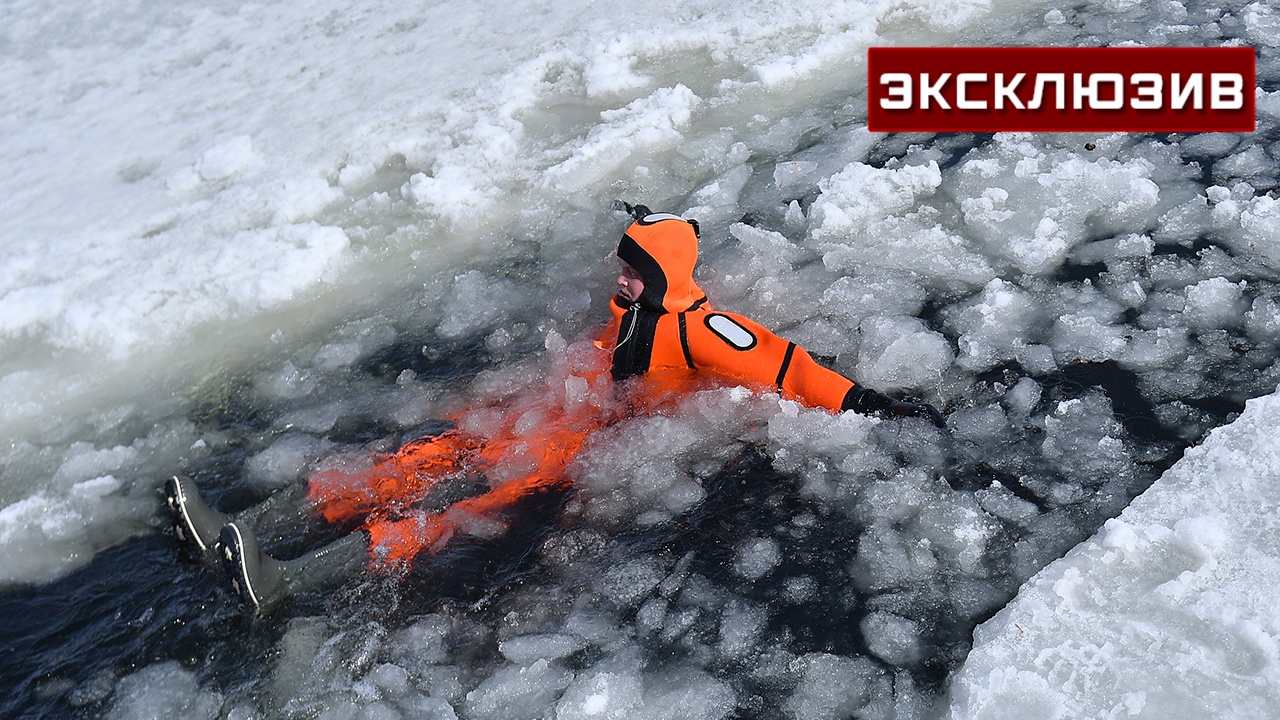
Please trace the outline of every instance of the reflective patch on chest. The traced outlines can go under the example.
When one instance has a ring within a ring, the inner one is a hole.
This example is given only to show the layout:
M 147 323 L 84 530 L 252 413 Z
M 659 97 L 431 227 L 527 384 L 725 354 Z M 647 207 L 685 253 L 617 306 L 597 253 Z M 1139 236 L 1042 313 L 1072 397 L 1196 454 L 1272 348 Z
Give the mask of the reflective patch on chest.
M 757 343 L 757 338 L 752 332 L 728 316 L 716 314 L 709 314 L 704 321 L 709 329 L 728 344 L 736 349 L 745 351 L 754 348 Z

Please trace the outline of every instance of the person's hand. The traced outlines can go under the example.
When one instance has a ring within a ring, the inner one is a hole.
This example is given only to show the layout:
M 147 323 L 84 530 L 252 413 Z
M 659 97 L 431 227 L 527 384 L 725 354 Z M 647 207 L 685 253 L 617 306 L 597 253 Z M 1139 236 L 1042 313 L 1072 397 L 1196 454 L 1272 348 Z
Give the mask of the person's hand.
M 912 417 L 921 417 L 929 419 L 938 429 L 946 429 L 946 420 L 938 410 L 928 403 L 915 403 L 896 401 L 888 409 L 890 413 Z

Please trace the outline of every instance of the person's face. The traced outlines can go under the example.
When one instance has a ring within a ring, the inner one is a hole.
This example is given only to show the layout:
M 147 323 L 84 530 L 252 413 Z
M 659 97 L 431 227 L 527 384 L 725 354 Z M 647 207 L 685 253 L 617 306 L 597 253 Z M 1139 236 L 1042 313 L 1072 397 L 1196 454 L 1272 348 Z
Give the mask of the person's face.
M 619 260 L 621 271 L 617 279 L 618 288 L 618 295 L 630 302 L 637 301 L 644 289 L 644 283 L 638 272 L 632 267 L 623 261 Z

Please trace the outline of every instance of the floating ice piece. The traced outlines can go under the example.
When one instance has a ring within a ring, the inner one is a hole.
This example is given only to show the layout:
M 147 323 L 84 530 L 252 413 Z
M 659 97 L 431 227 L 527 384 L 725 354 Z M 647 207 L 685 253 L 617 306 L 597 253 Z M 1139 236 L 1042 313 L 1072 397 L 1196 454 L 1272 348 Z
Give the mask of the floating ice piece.
M 960 352 L 956 362 L 962 367 L 975 372 L 984 371 L 1017 357 L 1033 327 L 1042 317 L 1043 313 L 1033 296 L 1009 282 L 998 278 L 990 281 L 975 298 L 948 312 L 948 324 L 960 334 L 957 341 Z
M 1241 212 L 1239 218 L 1240 226 L 1243 231 L 1243 237 L 1227 239 L 1228 245 L 1238 252 L 1256 257 L 1273 270 L 1280 269 L 1280 202 L 1266 195 L 1252 199 Z
M 1213 164 L 1213 173 L 1215 180 L 1221 182 L 1236 178 L 1248 180 L 1255 188 L 1262 190 L 1271 189 L 1274 160 L 1268 155 L 1265 148 L 1259 145 L 1250 145 Z
M 815 175 L 819 164 L 809 161 L 787 161 L 778 163 L 775 167 L 773 178 L 776 187 L 784 199 L 801 197 L 817 187 L 818 179 Z
M 1280 44 L 1280 13 L 1276 12 L 1274 8 L 1266 4 L 1258 2 L 1254 2 L 1246 6 L 1243 13 L 1247 35 L 1252 42 L 1260 46 L 1274 47 Z
M 925 290 L 917 283 L 897 276 L 885 274 L 839 278 L 825 290 L 821 302 L 825 313 L 847 321 L 849 327 L 856 329 L 863 318 L 874 316 L 914 316 L 920 312 L 926 296 Z
M 532 720 L 545 717 L 550 706 L 573 679 L 573 672 L 544 660 L 539 660 L 527 666 L 514 665 L 500 669 L 486 679 L 466 696 L 466 716 L 478 720 Z
M 270 446 L 247 461 L 246 466 L 249 476 L 255 483 L 265 487 L 279 488 L 299 480 L 312 463 L 330 450 L 333 444 L 324 439 L 301 433 L 289 433 L 274 441 Z
M 940 224 L 937 210 L 923 202 L 934 194 L 943 181 L 937 162 L 919 165 L 908 165 L 898 169 L 872 167 L 860 162 L 852 163 L 820 184 L 821 193 L 810 209 L 811 244 L 823 255 L 823 262 L 830 270 L 845 271 L 866 267 L 912 272 L 932 279 L 981 284 L 995 276 L 992 268 L 966 241 Z
M 389 642 L 390 651 L 389 658 L 404 667 L 434 665 L 438 665 L 448 662 L 450 657 L 447 639 L 450 627 L 450 621 L 442 616 L 429 615 L 391 635 Z
M 124 484 L 111 474 L 72 483 L 64 489 L 44 490 L 0 508 L 0 546 L 4 551 L 4 561 L 0 563 L 0 584 L 41 580 L 72 570 L 88 562 L 96 551 L 121 541 L 120 532 L 147 514 L 146 503 L 130 497 L 123 489 Z
M 1180 152 L 1185 156 L 1191 157 L 1200 156 L 1219 158 L 1227 155 L 1240 143 L 1240 137 L 1233 133 L 1199 133 L 1182 140 L 1178 145 Z
M 585 647 L 586 643 L 583 639 L 572 635 L 560 633 L 551 633 L 538 635 L 529 635 L 510 638 L 499 643 L 499 652 L 509 660 L 519 665 L 530 665 L 539 660 L 553 661 L 572 654 Z
M 732 659 L 742 658 L 754 650 L 765 627 L 767 613 L 761 608 L 739 601 L 730 601 L 721 614 L 717 650 L 724 657 Z
M 1260 340 L 1268 340 L 1273 341 L 1280 337 L 1280 306 L 1272 298 L 1260 297 L 1255 299 L 1250 309 L 1245 316 L 1246 326 L 1251 337 Z
M 1011 522 L 1022 523 L 1037 516 L 1039 512 L 1035 504 L 1017 497 L 1003 485 L 994 482 L 991 486 L 977 490 L 975 496 L 982 507 L 985 511 L 997 517 Z
M 1004 402 L 1011 412 L 1022 417 L 1027 417 L 1039 403 L 1042 396 L 1042 389 L 1039 383 L 1029 377 L 1023 377 L 1005 394 Z
M 1076 482 L 1097 485 L 1118 477 L 1128 477 L 1133 471 L 1121 437 L 1125 434 L 1123 428 L 1115 419 L 1109 401 L 1099 393 L 1091 392 L 1080 398 L 1059 403 L 1052 414 L 1045 418 L 1045 439 L 1042 444 L 1043 455 L 1057 467 L 1064 476 Z
M 1091 362 L 1099 362 L 1120 358 L 1128 347 L 1127 327 L 1105 323 L 1087 312 L 1061 315 L 1055 322 L 1053 328 L 1052 346 L 1060 362 L 1066 363 L 1078 361 Z
M 901 667 L 913 664 L 921 658 L 921 653 L 918 622 L 887 612 L 876 611 L 868 614 L 863 620 L 860 625 L 865 642 L 872 653 L 889 664 Z
M 1044 147 L 1022 136 L 998 134 L 993 142 L 971 154 L 948 180 L 947 187 L 959 200 L 967 228 L 989 253 L 1010 263 L 1023 272 L 1044 276 L 1059 268 L 1074 247 L 1095 237 L 1145 231 L 1159 200 L 1159 187 L 1150 178 L 1153 165 L 1142 157 L 1122 163 L 1101 157 L 1094 162 L 1069 151 Z
M 663 570 L 652 557 L 641 557 L 614 567 L 597 584 L 598 590 L 622 605 L 634 604 L 649 594 L 662 580 L 664 576 Z
M 948 342 L 942 335 L 925 327 L 918 318 L 892 318 L 871 318 L 862 323 L 862 340 L 859 347 L 856 379 L 868 386 L 885 391 L 912 389 L 920 390 L 937 386 L 943 373 L 952 363 L 954 354 Z
M 1199 328 L 1228 328 L 1237 325 L 1240 321 L 1246 306 L 1243 293 L 1248 284 L 1244 280 L 1234 283 L 1223 277 L 1213 277 L 1190 286 L 1185 289 L 1187 300 L 1186 312 L 1192 325 Z
M 176 661 L 168 661 L 146 667 L 121 680 L 115 690 L 111 708 L 106 717 L 110 720 L 143 720 L 151 718 L 178 717 L 200 720 L 220 717 L 224 698 L 220 693 L 200 688 L 193 673 L 180 667 Z
M 882 591 L 898 587 L 923 584 L 937 571 L 939 563 L 926 544 L 918 541 L 907 533 L 895 529 L 887 523 L 877 522 L 865 530 L 858 539 L 856 556 L 850 567 L 850 573 L 855 585 L 864 591 Z
M 456 338 L 476 335 L 492 326 L 522 300 L 522 294 L 519 288 L 509 280 L 492 277 L 476 269 L 455 277 L 453 287 L 444 310 L 444 316 L 436 330 L 445 338 Z
M 634 716 L 638 720 L 718 720 L 727 716 L 735 708 L 737 699 L 734 692 L 727 684 L 693 668 L 686 668 L 670 674 L 668 680 L 647 683 L 643 710 Z
M 781 559 L 781 553 L 776 541 L 770 538 L 755 538 L 743 542 L 737 549 L 735 554 L 734 569 L 737 574 L 747 579 L 757 580 L 765 576 L 777 566 Z
M 927 545 L 935 556 L 943 561 L 948 570 L 975 577 L 985 576 L 986 569 L 982 564 L 988 541 L 996 534 L 997 527 L 979 506 L 972 496 L 965 494 L 949 494 L 936 497 L 922 509 L 911 526 L 921 543 Z
M 795 664 L 801 673 L 801 680 L 786 704 L 786 710 L 798 720 L 836 720 L 853 716 L 854 712 L 866 705 L 869 701 L 871 683 L 882 673 L 871 661 L 864 658 L 849 658 L 836 655 L 815 653 L 803 656 Z
M 382 663 L 373 668 L 366 674 L 365 679 L 374 683 L 387 694 L 393 697 L 404 697 L 408 695 L 411 687 L 409 673 L 403 668 L 392 663 Z
M 559 720 L 630 720 L 636 717 L 643 700 L 644 691 L 641 678 L 634 674 L 600 672 L 582 676 L 566 689 L 556 706 L 555 717 Z
M 919 198 L 933 195 L 943 179 L 935 161 L 925 165 L 907 166 L 899 169 L 877 168 L 855 161 L 841 171 L 822 182 L 820 186 L 822 193 L 811 208 L 811 222 L 816 223 L 813 232 L 814 239 L 835 241 L 865 233 L 877 220 L 909 211 L 914 208 Z

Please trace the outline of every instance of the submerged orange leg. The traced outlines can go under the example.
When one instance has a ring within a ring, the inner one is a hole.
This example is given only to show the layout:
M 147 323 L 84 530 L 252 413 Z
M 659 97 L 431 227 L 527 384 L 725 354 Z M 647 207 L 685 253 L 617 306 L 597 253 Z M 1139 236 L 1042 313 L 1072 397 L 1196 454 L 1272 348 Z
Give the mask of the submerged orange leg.
M 398 451 L 369 469 L 354 471 L 332 469 L 315 473 L 308 480 L 308 494 L 321 516 L 331 523 L 341 523 L 363 517 L 374 511 L 407 506 L 419 500 L 443 479 L 466 470 L 473 464 L 478 442 L 474 438 L 455 429 L 442 434 L 409 442 Z
M 356 473 L 329 472 L 316 474 L 311 481 L 310 494 L 322 516 L 333 523 L 364 519 L 362 527 L 370 533 L 370 565 L 376 570 L 394 572 L 406 569 L 416 554 L 436 551 L 458 533 L 489 536 L 505 531 L 507 511 L 524 498 L 543 490 L 568 489 L 567 468 L 582 448 L 591 432 L 611 422 L 617 414 L 599 407 L 581 404 L 566 410 L 560 390 L 544 402 L 504 404 L 501 425 L 480 437 L 458 429 L 407 445 L 369 470 Z M 497 481 L 487 493 L 457 502 L 436 514 L 413 507 L 438 483 L 461 472 L 485 474 Z
M 383 515 L 371 516 L 365 527 L 370 534 L 371 565 L 376 569 L 386 572 L 405 568 L 412 559 L 422 551 L 433 552 L 443 547 L 458 532 L 483 536 L 505 531 L 506 519 L 501 515 L 521 500 L 541 491 L 567 489 L 571 484 L 565 477 L 535 474 L 503 483 L 482 495 L 460 500 L 439 513 L 429 514 L 418 509 L 393 518 Z

